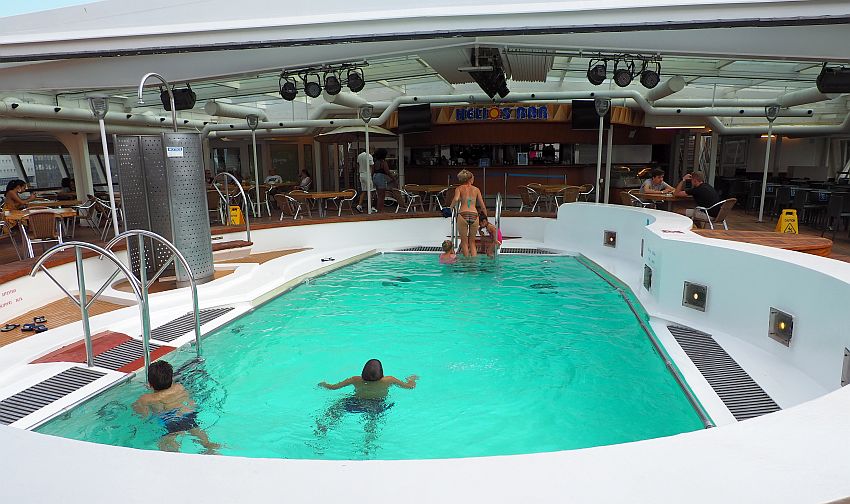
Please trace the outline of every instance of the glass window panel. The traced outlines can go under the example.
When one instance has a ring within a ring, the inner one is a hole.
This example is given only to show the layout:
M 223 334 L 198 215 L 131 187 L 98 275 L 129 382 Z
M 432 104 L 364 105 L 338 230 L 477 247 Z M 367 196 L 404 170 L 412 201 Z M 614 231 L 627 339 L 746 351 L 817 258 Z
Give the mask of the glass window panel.
M 33 155 L 20 155 L 19 157 L 23 166 L 31 187 L 40 189 L 51 188 L 57 188 L 61 186 L 61 181 L 65 175 L 62 169 L 61 160 L 58 154 L 37 154 Z
M 298 151 L 300 147 L 296 144 L 271 144 L 270 147 L 271 158 L 274 174 L 280 175 L 284 181 L 297 181 L 299 169 L 298 161 L 299 155 Z
M 9 181 L 22 178 L 16 165 L 13 155 L 0 155 L 0 185 L 2 185 L 3 190 L 5 190 L 5 186 Z
M 89 156 L 92 179 L 94 185 L 105 185 L 106 181 L 104 173 L 101 167 L 100 161 L 98 156 L 94 154 L 90 154 Z

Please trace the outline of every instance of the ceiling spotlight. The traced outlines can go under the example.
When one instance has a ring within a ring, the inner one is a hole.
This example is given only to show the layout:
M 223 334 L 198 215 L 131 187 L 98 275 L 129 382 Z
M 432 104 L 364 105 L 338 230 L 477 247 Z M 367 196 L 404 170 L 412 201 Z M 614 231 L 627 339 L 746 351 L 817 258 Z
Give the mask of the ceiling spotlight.
M 325 73 L 324 78 L 324 88 L 326 92 L 330 95 L 336 95 L 340 93 L 342 86 L 340 81 L 335 72 Z
M 640 75 L 640 82 L 646 89 L 651 89 L 657 86 L 660 81 L 660 64 L 657 62 L 651 62 L 644 61 Z M 654 65 L 654 70 L 647 67 L 650 65 Z
M 348 88 L 352 91 L 356 93 L 362 90 L 365 86 L 365 81 L 363 76 L 362 69 L 357 69 L 353 68 L 348 70 L 346 79 Z
M 595 60 L 591 59 L 588 66 L 587 77 L 590 83 L 594 85 L 599 85 L 603 83 L 607 76 L 607 60 Z
M 296 82 L 291 76 L 287 75 L 282 75 L 279 81 L 281 97 L 285 100 L 292 101 L 296 98 L 297 94 L 297 87 Z
M 624 59 L 620 60 L 616 60 L 614 66 L 613 81 L 620 87 L 626 87 L 632 82 L 634 74 L 634 63 L 630 61 L 628 62 Z M 626 68 L 617 68 L 622 64 Z
M 302 77 L 304 84 L 304 90 L 306 95 L 311 98 L 316 98 L 321 95 L 322 88 L 319 82 L 319 75 L 314 72 L 307 72 Z M 315 80 L 309 80 L 312 76 Z

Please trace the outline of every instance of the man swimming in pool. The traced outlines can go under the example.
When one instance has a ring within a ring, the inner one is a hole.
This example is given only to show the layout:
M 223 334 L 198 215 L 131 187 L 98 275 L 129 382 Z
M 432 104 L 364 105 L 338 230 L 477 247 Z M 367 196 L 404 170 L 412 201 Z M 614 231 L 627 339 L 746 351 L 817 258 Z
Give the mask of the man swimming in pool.
M 475 238 L 478 228 L 479 212 L 486 215 L 486 208 L 480 190 L 473 185 L 474 177 L 470 171 L 463 169 L 456 175 L 461 185 L 455 188 L 454 196 L 449 207 L 458 208 L 457 220 L 458 232 L 461 241 L 460 250 L 464 256 L 477 256 Z
M 366 434 L 364 447 L 367 452 L 377 436 L 377 424 L 382 414 L 395 404 L 387 401 L 388 389 L 393 385 L 407 389 L 415 388 L 418 375 L 409 375 L 404 382 L 392 376 L 385 376 L 379 359 L 371 359 L 365 365 L 360 376 L 353 376 L 335 384 L 330 384 L 324 381 L 320 382 L 318 386 L 332 390 L 337 390 L 352 384 L 355 388 L 354 395 L 342 398 L 329 407 L 325 414 L 323 419 L 317 419 L 316 435 L 323 435 L 340 421 L 344 413 L 365 414 L 364 430 Z
M 148 371 L 148 382 L 153 391 L 142 395 L 132 406 L 135 412 L 143 416 L 153 415 L 167 432 L 159 441 L 159 448 L 164 451 L 176 452 L 181 447 L 176 437 L 183 432 L 187 432 L 194 436 L 205 449 L 207 454 L 213 454 L 221 445 L 210 442 L 206 433 L 197 424 L 196 417 L 195 404 L 184 387 L 177 383 L 173 383 L 173 368 L 167 361 L 157 361 L 150 365 Z

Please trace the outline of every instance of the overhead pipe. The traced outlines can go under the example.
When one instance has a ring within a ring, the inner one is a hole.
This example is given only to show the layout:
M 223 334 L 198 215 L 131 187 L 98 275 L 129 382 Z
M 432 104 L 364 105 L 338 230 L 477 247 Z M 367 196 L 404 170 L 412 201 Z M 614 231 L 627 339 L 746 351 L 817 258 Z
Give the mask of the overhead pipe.
M 778 104 L 782 107 L 789 107 L 814 103 L 831 100 L 840 96 L 840 94 L 823 94 L 815 87 L 782 94 L 774 98 L 744 99 L 719 99 L 705 98 L 683 99 L 665 99 L 654 102 L 655 107 L 698 107 L 727 106 L 734 107 L 739 106 L 760 107 Z
M 850 133 L 850 113 L 848 113 L 841 124 L 835 125 L 822 125 L 816 126 L 794 125 L 781 125 L 772 127 L 772 134 L 777 135 L 800 137 L 805 136 L 824 136 Z M 768 130 L 768 126 L 729 126 L 725 125 L 716 117 L 708 117 L 706 119 L 710 128 L 722 135 L 759 135 L 766 134 Z
M 99 123 L 90 121 L 86 122 L 54 119 L 24 118 L 10 118 L 0 117 L 0 129 L 13 130 L 36 131 L 57 132 L 88 133 L 99 133 Z M 122 134 L 138 134 L 142 133 L 155 134 L 161 133 L 167 126 L 164 124 L 160 127 L 135 126 L 110 124 L 105 127 L 109 133 Z
M 359 109 L 360 106 L 368 104 L 370 102 L 359 96 L 351 93 L 341 92 L 335 95 L 331 95 L 324 91 L 323 90 L 322 96 L 326 102 L 344 106 L 355 110 Z
M 653 106 L 636 90 L 601 90 L 593 91 L 523 93 L 511 93 L 505 100 L 493 100 L 483 93 L 458 95 L 406 96 L 398 97 L 388 104 L 381 114 L 373 120 L 376 125 L 384 124 L 392 113 L 399 105 L 421 103 L 437 104 L 478 103 L 486 104 L 513 103 L 575 99 L 593 99 L 598 98 L 621 99 L 632 99 L 646 114 L 664 116 L 697 116 L 704 117 L 719 116 L 742 117 L 764 117 L 764 108 L 728 107 L 705 107 L 694 109 L 675 109 Z M 310 128 L 349 126 L 363 126 L 359 119 L 344 119 L 308 119 L 304 120 L 260 123 L 257 129 L 269 134 L 282 134 L 283 130 L 291 131 L 292 128 L 304 128 L 300 133 L 307 133 Z M 250 134 L 246 126 L 230 124 L 226 125 L 207 125 L 202 131 L 202 136 L 214 131 L 228 131 L 232 133 L 226 135 L 217 133 L 216 137 L 231 136 L 246 136 Z M 814 111 L 808 110 L 784 110 L 779 113 L 780 117 L 810 117 Z
M 5 98 L 0 101 L 0 116 L 7 115 L 26 117 L 88 121 L 96 120 L 90 109 L 83 109 L 74 107 L 56 106 L 26 103 L 20 100 L 9 98 Z M 114 112 L 107 112 L 103 122 L 113 124 L 118 123 L 151 126 L 163 124 L 167 120 L 163 116 Z M 179 122 L 181 127 L 198 129 L 204 127 L 204 121 L 185 119 Z
M 204 110 L 209 116 L 214 116 L 245 119 L 250 115 L 256 115 L 262 121 L 269 121 L 265 111 L 259 108 L 233 104 L 218 102 L 214 100 L 208 100 L 204 106 Z
M 648 102 L 652 103 L 660 99 L 671 95 L 682 90 L 686 85 L 685 79 L 680 76 L 674 76 L 652 89 L 648 91 L 645 98 Z

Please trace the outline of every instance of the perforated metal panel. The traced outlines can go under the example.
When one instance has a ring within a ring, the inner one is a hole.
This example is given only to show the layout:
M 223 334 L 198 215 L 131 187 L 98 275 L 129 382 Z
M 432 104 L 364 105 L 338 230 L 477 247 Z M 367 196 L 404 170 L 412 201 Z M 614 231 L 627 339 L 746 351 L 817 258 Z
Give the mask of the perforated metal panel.
M 128 229 L 143 229 L 153 231 L 172 243 L 186 258 L 195 275 L 196 282 L 204 282 L 213 279 L 213 261 L 203 173 L 203 154 L 199 134 L 164 133 L 160 135 L 140 136 L 114 136 L 125 217 Z M 145 253 L 148 275 L 153 275 L 172 254 L 163 246 L 146 239 Z M 138 274 L 139 252 L 134 239 L 128 248 L 134 273 Z M 167 157 L 166 147 L 182 147 L 181 156 Z M 178 268 L 177 279 L 180 283 L 189 281 L 182 269 Z M 173 275 L 173 266 L 164 275 Z
M 214 272 L 203 164 L 203 154 L 200 135 L 185 133 L 163 133 L 162 137 L 164 146 L 163 153 L 166 165 L 173 239 L 171 241 L 184 256 L 192 269 L 196 280 L 201 282 L 212 278 Z M 179 156 L 169 157 L 165 156 L 165 148 L 182 148 Z M 177 277 L 178 282 L 186 282 L 188 278 L 182 268 L 178 268 Z
M 147 190 L 147 174 L 142 153 L 142 136 L 122 136 L 114 135 L 114 141 L 119 179 L 119 187 L 126 229 L 137 229 L 152 230 L 150 219 Z M 133 271 L 138 277 L 139 265 L 139 252 L 137 243 L 134 239 L 129 245 L 128 250 Z M 145 248 L 148 275 L 153 275 L 157 269 L 157 263 L 154 259 L 153 251 L 148 243 Z

